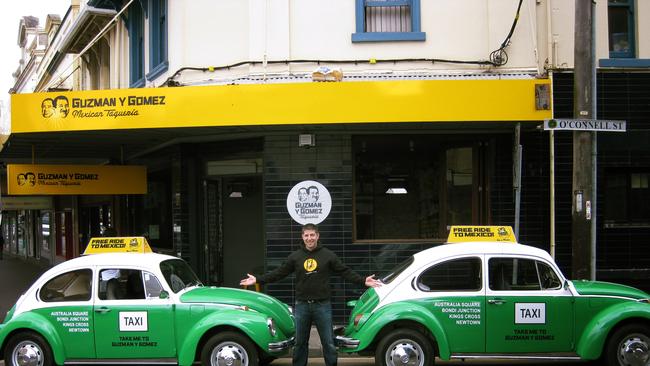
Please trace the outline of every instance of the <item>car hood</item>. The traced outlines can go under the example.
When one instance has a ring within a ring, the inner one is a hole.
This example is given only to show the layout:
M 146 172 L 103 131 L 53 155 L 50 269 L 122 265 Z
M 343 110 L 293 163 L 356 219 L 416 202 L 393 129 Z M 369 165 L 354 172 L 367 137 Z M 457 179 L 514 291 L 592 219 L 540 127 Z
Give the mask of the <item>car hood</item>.
M 587 295 L 610 296 L 623 297 L 635 299 L 646 299 L 650 298 L 650 295 L 643 291 L 632 287 L 613 283 L 597 281 L 590 281 L 583 280 L 579 281 L 572 281 L 575 288 L 580 295 Z
M 180 300 L 183 303 L 205 303 L 224 304 L 236 306 L 245 306 L 251 309 L 267 315 L 273 318 L 276 324 L 286 336 L 294 334 L 294 323 L 288 305 L 268 295 L 257 292 L 232 288 L 218 287 L 197 287 L 181 295 Z

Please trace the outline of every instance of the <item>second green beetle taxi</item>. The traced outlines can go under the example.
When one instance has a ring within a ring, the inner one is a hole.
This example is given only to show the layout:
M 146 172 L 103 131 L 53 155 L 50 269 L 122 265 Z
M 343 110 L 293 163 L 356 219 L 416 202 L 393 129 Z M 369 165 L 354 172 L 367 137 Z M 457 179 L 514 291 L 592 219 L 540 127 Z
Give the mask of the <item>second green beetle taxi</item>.
M 375 355 L 377 365 L 432 365 L 436 356 L 442 359 L 529 359 L 602 360 L 602 364 L 614 366 L 645 366 L 650 364 L 650 295 L 638 289 L 612 283 L 567 280 L 547 252 L 537 248 L 516 243 L 510 227 L 453 227 L 450 236 L 451 244 L 439 246 L 417 253 L 383 277 L 384 286 L 366 291 L 359 300 L 351 303 L 354 307 L 348 324 L 337 338 L 342 351 Z
M 178 258 L 151 252 L 144 238 L 99 238 L 91 240 L 86 252 L 121 252 L 81 256 L 57 265 L 42 275 L 19 299 L 0 326 L 0 354 L 7 366 L 47 366 L 57 364 L 169 364 L 190 365 L 196 362 L 209 366 L 226 365 L 254 366 L 271 360 L 291 348 L 295 330 L 290 308 L 272 297 L 255 292 L 229 288 L 207 287 L 203 286 L 187 263 Z

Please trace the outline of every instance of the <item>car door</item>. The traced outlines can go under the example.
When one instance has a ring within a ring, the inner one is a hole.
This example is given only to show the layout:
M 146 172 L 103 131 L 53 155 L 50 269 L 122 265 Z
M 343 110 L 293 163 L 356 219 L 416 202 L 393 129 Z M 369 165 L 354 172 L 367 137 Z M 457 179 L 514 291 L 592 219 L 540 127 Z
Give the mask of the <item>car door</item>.
M 487 320 L 486 329 L 486 352 L 491 353 L 548 353 L 569 352 L 573 350 L 574 320 L 574 304 L 572 292 L 564 288 L 561 278 L 550 264 L 542 260 L 535 258 L 500 256 L 493 256 L 488 259 L 488 283 L 486 307 Z
M 128 268 L 102 268 L 99 272 L 98 284 L 99 290 L 97 299 L 94 306 L 95 320 L 95 338 L 97 358 L 112 359 L 172 358 L 176 356 L 173 306 L 172 300 L 166 297 L 160 298 L 162 288 L 160 280 L 152 273 L 138 269 Z
M 90 268 L 80 268 L 55 275 L 40 288 L 37 297 L 42 306 L 34 311 L 40 314 L 51 323 L 58 334 L 67 359 L 95 358 L 94 338 L 90 335 L 94 333 L 91 293 L 92 278 L 93 272 Z
M 425 305 L 443 328 L 451 353 L 477 353 L 484 352 L 485 346 L 485 322 L 484 318 L 485 300 L 485 290 L 483 284 L 483 271 L 482 256 L 472 255 L 448 259 L 428 267 L 415 279 L 413 286 L 416 291 L 425 294 L 417 296 L 423 299 Z

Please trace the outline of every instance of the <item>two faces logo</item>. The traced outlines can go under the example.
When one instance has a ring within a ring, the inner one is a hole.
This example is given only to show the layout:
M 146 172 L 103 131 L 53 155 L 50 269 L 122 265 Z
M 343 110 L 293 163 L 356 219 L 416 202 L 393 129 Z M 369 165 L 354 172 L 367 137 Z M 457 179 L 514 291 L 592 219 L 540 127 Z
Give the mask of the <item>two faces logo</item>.
M 67 97 L 63 96 L 58 96 L 54 98 L 47 98 L 42 101 L 41 108 L 41 113 L 44 118 L 52 118 L 50 117 L 59 118 L 66 118 L 70 111 L 70 105 Z
M 298 193 L 298 198 L 299 202 L 304 203 L 316 203 L 319 199 L 319 191 L 317 187 L 315 186 L 311 186 L 307 187 L 303 187 L 299 188 Z
M 32 172 L 28 172 L 24 173 L 21 173 L 17 175 L 17 182 L 18 186 L 24 186 L 26 185 L 31 187 L 35 186 L 36 182 L 36 175 Z

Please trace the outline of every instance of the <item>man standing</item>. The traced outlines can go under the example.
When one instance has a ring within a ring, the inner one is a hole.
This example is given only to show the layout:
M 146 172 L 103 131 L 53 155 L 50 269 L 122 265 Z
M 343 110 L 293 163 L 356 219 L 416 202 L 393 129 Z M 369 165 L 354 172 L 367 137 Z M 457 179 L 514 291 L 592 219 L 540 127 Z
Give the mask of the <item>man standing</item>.
M 381 282 L 372 275 L 365 278 L 357 274 L 343 264 L 335 253 L 320 245 L 318 227 L 313 224 L 307 224 L 302 227 L 302 238 L 304 245 L 290 255 L 282 265 L 270 273 L 258 277 L 248 274 L 247 278 L 241 280 L 240 285 L 247 286 L 252 285 L 258 282 L 262 284 L 274 282 L 282 279 L 293 272 L 296 277 L 296 301 L 294 314 L 296 326 L 296 345 L 293 352 L 293 366 L 306 366 L 308 359 L 308 343 L 312 323 L 316 325 L 323 349 L 325 364 L 329 366 L 337 365 L 337 353 L 333 337 L 332 322 L 330 278 L 332 273 L 338 274 L 349 281 L 371 287 L 381 287 Z

